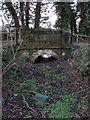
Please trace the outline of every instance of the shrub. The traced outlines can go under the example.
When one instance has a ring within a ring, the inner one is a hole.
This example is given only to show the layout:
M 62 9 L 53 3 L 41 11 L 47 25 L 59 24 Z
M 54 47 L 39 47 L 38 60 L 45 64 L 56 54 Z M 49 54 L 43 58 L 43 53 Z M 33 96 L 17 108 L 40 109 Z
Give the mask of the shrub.
M 74 62 L 78 64 L 79 69 L 80 73 L 84 74 L 85 72 L 86 74 L 86 70 L 89 75 L 90 73 L 89 74 L 90 68 L 90 61 L 89 63 L 90 59 L 90 47 L 86 47 L 84 48 L 80 48 L 74 52 L 73 59 L 74 57 Z

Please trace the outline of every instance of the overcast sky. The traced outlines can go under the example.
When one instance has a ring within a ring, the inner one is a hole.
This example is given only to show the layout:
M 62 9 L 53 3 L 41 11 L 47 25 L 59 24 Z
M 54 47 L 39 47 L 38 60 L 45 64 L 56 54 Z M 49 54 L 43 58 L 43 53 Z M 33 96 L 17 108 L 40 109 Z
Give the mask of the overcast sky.
M 48 22 L 51 22 L 52 25 L 54 25 L 57 18 L 57 17 L 54 11 L 55 11 L 55 6 L 54 8 L 50 10 L 49 14 L 49 18 Z M 1 4 L 0 5 L 0 28 L 2 25 L 2 18 L 4 22 L 4 25 L 6 23 L 5 20 L 5 19 L 2 12 L 1 8 Z M 77 0 L 73 0 L 75 3 L 76 5 L 77 1 Z M 90 0 L 84 0 L 83 1 L 87 2 Z M 4 0 L 0 0 L 1 3 L 3 1 Z M 17 0 L 12 0 L 15 1 L 19 1 Z M 80 0 L 78 1 L 82 1 L 82 0 Z M 68 1 L 70 0 L 66 0 Z M 51 0 L 49 0 L 49 1 L 50 1 Z M 55 0 L 53 0 L 53 1 L 54 1 Z M 65 0 L 63 0 L 63 1 L 64 1 Z M 52 5 L 52 4 L 51 3 L 51 5 Z M 49 9 L 49 8 L 48 7 L 48 9 Z
M 1 4 L 0 5 L 0 27 L 2 24 L 1 18 L 2 16 Z M 0 0 L 0 4 L 1 2 L 3 0 Z

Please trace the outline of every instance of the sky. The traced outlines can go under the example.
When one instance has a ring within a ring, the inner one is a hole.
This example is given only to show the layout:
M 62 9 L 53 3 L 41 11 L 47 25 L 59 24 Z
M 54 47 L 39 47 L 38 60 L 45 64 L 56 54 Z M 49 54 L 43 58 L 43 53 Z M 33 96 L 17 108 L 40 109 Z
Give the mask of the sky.
M 2 15 L 1 4 L 0 5 L 0 26 L 2 26 L 2 19 L 1 21 Z M 2 0 L 0 0 L 1 3 Z

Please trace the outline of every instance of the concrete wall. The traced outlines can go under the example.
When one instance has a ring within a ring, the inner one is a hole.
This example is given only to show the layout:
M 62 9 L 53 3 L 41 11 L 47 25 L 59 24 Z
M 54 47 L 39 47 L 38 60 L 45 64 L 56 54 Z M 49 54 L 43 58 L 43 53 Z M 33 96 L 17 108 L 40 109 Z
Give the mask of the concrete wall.
M 68 49 L 69 47 L 70 49 L 70 44 L 69 35 L 68 33 L 58 32 L 55 30 L 51 31 L 50 33 L 50 31 L 46 33 L 45 31 L 45 33 L 43 32 L 42 34 L 38 33 L 29 34 L 28 32 L 26 39 L 23 41 L 23 44 L 21 48 L 21 50 L 27 50 L 29 54 L 31 61 L 33 61 L 40 55 L 46 54 L 50 54 L 54 57 L 59 58 L 60 54 L 61 56 L 62 51 L 64 51 Z
M 60 34 L 31 34 L 31 36 L 25 40 L 24 41 L 22 48 L 23 49 L 47 49 L 62 48 L 66 48 L 70 47 L 69 36 L 69 34 L 67 33 L 63 34 L 62 35 Z

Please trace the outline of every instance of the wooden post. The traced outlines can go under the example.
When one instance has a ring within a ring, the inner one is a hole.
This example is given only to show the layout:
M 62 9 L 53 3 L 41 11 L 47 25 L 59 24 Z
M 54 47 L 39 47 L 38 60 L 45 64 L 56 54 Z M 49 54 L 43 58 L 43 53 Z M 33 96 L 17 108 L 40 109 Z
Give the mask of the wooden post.
M 78 33 L 77 35 L 77 43 L 78 41 Z
M 8 32 L 7 34 L 7 43 L 8 41 Z

